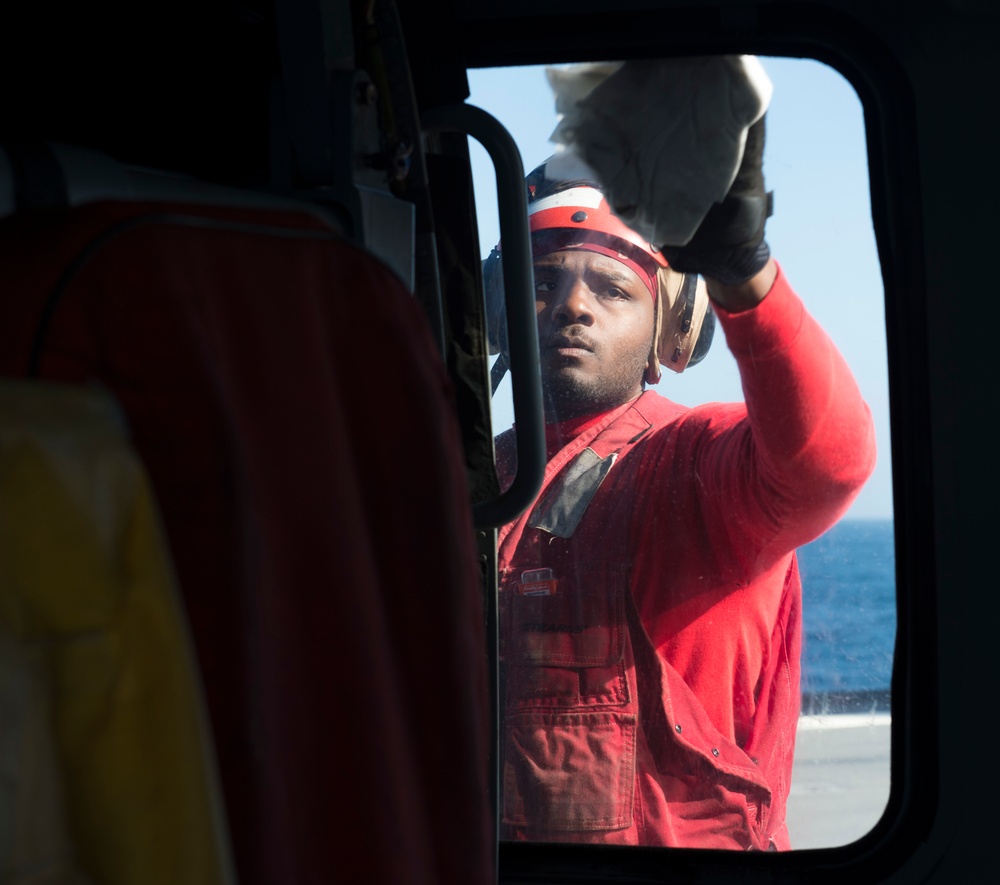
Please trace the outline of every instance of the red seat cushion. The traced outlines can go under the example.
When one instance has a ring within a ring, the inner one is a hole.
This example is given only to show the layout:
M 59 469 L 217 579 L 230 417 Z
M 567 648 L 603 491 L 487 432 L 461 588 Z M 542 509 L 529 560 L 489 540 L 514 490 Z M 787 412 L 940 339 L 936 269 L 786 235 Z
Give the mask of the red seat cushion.
M 369 254 L 332 233 L 310 214 L 165 204 L 105 203 L 0 222 L 0 265 L 5 282 L 0 311 L 0 372 L 29 375 L 34 347 L 39 378 L 107 386 L 121 403 L 157 494 L 196 646 L 213 727 L 240 880 L 244 883 L 355 881 L 465 883 L 491 880 L 492 834 L 487 799 L 488 720 L 481 607 L 464 468 L 450 388 L 419 307 L 395 276 Z

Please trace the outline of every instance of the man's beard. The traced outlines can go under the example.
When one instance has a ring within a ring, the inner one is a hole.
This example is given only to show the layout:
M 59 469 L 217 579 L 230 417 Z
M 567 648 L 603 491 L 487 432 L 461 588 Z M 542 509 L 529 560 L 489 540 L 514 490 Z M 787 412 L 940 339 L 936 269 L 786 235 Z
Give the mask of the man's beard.
M 619 367 L 614 376 L 602 375 L 584 377 L 571 373 L 542 371 L 542 389 L 547 420 L 551 422 L 565 420 L 606 411 L 623 404 L 633 398 L 637 387 L 641 388 L 648 361 L 648 355 L 635 360 L 633 365 Z

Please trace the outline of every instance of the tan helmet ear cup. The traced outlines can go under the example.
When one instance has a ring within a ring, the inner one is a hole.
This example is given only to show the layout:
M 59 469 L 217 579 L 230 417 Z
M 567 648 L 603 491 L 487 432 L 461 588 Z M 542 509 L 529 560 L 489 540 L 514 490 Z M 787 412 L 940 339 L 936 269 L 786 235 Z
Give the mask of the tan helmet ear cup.
M 654 302 L 654 331 L 644 379 L 646 384 L 654 385 L 659 383 L 661 376 L 660 365 L 658 357 L 658 345 L 663 319 L 663 298 L 659 291 L 660 287 L 658 274 L 657 284 L 658 288 L 658 295 Z
M 697 275 L 680 273 L 669 268 L 663 268 L 657 273 L 658 293 L 655 314 L 655 333 L 653 351 L 650 355 L 646 373 L 646 382 L 652 384 L 658 383 L 661 375 L 660 367 L 664 366 L 679 374 L 689 365 L 710 307 L 705 281 Z

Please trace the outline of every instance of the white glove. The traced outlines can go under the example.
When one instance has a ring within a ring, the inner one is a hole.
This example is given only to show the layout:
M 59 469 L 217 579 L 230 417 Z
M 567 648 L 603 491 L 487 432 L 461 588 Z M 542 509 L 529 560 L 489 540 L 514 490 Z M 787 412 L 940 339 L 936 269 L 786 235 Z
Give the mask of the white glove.
M 621 220 L 655 245 L 686 246 L 713 204 L 724 200 L 742 160 L 747 129 L 765 114 L 774 87 L 756 56 L 734 55 L 575 65 L 545 71 L 555 96 L 559 122 L 550 139 L 559 146 L 546 171 L 553 177 L 580 177 L 581 161 L 601 184 L 609 203 Z

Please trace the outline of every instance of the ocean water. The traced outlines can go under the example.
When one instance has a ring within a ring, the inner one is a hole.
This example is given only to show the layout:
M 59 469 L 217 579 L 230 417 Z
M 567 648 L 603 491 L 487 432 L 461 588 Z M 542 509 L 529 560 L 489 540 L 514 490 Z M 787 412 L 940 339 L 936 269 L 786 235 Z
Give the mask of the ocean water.
M 843 520 L 815 541 L 799 550 L 799 563 L 803 586 L 803 658 L 802 687 L 805 712 L 817 711 L 834 698 L 854 697 L 855 709 L 870 708 L 887 709 L 896 626 L 895 569 L 892 520 Z

